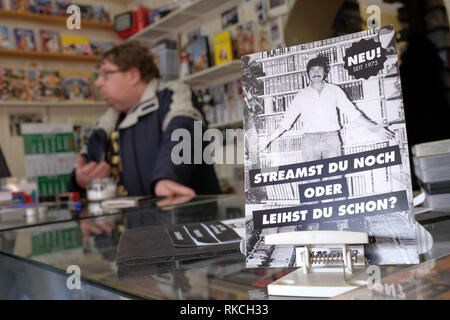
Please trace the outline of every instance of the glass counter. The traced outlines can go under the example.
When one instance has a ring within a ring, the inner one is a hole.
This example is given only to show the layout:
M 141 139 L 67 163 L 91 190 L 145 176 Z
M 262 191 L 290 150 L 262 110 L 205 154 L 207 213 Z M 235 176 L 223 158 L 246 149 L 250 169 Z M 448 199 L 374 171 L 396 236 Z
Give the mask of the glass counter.
M 105 209 L 101 207 L 101 202 L 83 202 L 81 210 L 68 209 L 66 204 L 65 206 L 54 203 L 42 204 L 48 208 L 42 213 L 37 213 L 31 216 L 27 215 L 25 210 L 10 210 L 7 213 L 0 211 L 0 231 L 5 231 L 19 228 L 57 223 L 70 221 L 80 219 L 119 214 L 123 211 L 116 209 Z M 167 206 L 173 206 L 173 204 L 168 204 L 163 198 L 149 198 L 143 200 L 141 206 L 145 208 L 145 210 L 158 209 Z M 208 201 L 216 196 L 195 196 L 197 197 L 181 198 L 178 201 L 183 203 L 178 206 L 188 205 L 202 201 Z
M 245 268 L 245 256 L 239 252 L 203 259 L 179 260 L 156 264 L 144 263 L 123 267 L 116 264 L 116 256 L 120 237 L 124 231 L 149 226 L 162 226 L 177 223 L 186 223 L 239 218 L 244 216 L 244 196 L 221 196 L 197 197 L 182 203 L 175 203 L 161 199 L 144 204 L 136 208 L 117 209 L 113 212 L 105 211 L 91 212 L 88 208 L 75 214 L 66 209 L 66 216 L 60 221 L 55 220 L 60 213 L 49 210 L 49 216 L 57 217 L 36 224 L 25 224 L 0 231 L 0 282 L 6 283 L 0 291 L 0 299 L 38 299 L 42 297 L 53 299 L 186 299 L 194 300 L 216 299 L 279 299 L 283 297 L 267 296 L 267 284 L 294 270 L 294 268 Z M 424 227 L 434 236 L 434 248 L 420 258 L 425 262 L 450 253 L 450 219 L 442 219 L 436 222 L 424 223 Z M 81 289 L 68 289 L 67 281 L 72 274 L 66 272 L 69 266 L 77 266 L 81 273 Z M 380 266 L 383 278 L 410 267 L 406 266 Z M 425 297 L 418 295 L 411 295 L 412 299 Z

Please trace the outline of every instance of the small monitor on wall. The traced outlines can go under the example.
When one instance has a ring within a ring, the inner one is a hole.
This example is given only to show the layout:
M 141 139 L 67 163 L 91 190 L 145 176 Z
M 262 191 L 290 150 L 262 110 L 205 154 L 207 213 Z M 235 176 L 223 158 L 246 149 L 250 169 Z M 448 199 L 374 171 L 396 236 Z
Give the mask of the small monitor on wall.
M 133 20 L 133 13 L 134 12 L 130 11 L 115 16 L 114 19 L 114 30 L 117 32 L 121 32 L 126 30 L 132 28 L 134 23 Z

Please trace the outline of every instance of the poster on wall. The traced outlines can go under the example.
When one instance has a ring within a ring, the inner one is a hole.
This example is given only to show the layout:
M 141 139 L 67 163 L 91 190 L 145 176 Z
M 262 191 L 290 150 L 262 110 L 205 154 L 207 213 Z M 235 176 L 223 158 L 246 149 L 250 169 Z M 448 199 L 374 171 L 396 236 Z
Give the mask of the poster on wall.
M 43 121 L 43 114 L 39 113 L 11 113 L 13 114 L 9 114 L 9 123 L 10 135 L 11 137 L 16 136 L 21 136 L 21 125 L 25 123 L 42 123 Z
M 67 191 L 68 180 L 74 166 L 76 157 L 74 140 L 73 125 L 69 123 L 22 123 L 21 128 L 24 144 L 26 178 L 37 178 L 39 196 L 50 196 Z
M 311 230 L 329 230 L 367 232 L 371 242 L 363 248 L 368 264 L 413 264 L 419 262 L 413 207 L 407 139 L 394 30 L 392 25 L 329 39 L 247 55 L 242 58 L 244 107 L 246 223 L 246 267 L 280 267 L 295 266 L 294 246 L 269 246 L 264 243 L 264 236 L 275 233 Z

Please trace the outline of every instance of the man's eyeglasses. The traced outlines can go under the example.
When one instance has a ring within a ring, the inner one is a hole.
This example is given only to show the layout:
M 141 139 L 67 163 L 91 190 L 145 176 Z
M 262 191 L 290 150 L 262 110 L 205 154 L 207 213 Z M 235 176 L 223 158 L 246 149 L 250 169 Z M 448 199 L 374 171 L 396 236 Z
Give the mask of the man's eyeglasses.
M 107 80 L 108 76 L 108 75 L 120 72 L 122 72 L 125 70 L 111 70 L 107 71 L 100 71 L 99 74 L 99 78 L 104 78 L 102 79 Z

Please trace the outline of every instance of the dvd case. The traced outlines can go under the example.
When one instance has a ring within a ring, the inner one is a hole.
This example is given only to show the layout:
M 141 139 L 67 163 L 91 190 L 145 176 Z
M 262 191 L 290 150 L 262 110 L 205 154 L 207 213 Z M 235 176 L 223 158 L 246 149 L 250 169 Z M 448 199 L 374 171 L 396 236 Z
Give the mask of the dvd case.
M 65 71 L 61 71 L 60 74 L 62 84 L 64 92 L 64 100 L 81 101 L 87 101 L 94 100 L 95 96 L 92 87 L 93 84 L 91 74 L 87 72 Z
M 74 36 L 61 36 L 60 39 L 62 47 L 62 53 L 72 55 L 92 55 L 89 39 L 86 37 L 78 36 L 80 37 Z
M 190 74 L 209 68 L 211 65 L 208 38 L 204 36 L 194 39 L 186 45 L 185 50 L 188 58 L 189 70 Z
M 214 47 L 215 65 L 219 65 L 227 62 L 233 60 L 233 53 L 231 36 L 229 31 L 224 31 L 214 36 Z
M 0 26 L 0 48 L 8 49 L 12 49 L 12 45 L 9 33 L 9 28 L 6 26 Z
M 30 0 L 10 0 L 10 10 L 12 10 L 24 12 L 30 12 L 32 11 L 32 7 L 30 3 Z
M 67 8 L 71 5 L 71 1 L 69 0 L 56 0 L 55 3 L 55 14 L 58 16 L 66 16 Z
M 42 51 L 48 52 L 61 53 L 61 46 L 59 34 L 60 33 L 52 31 L 44 30 L 40 30 L 40 35 L 41 41 Z
M 90 46 L 92 54 L 95 55 L 99 56 L 103 54 L 114 47 L 114 43 L 113 42 L 97 41 L 90 41 Z
M 368 264 L 418 264 L 418 251 L 412 200 L 412 192 L 407 140 L 399 71 L 395 67 L 398 63 L 393 25 L 329 39 L 242 56 L 244 108 L 246 222 L 247 267 L 295 267 L 295 251 L 293 246 L 269 246 L 264 243 L 264 237 L 269 234 L 294 231 L 315 230 L 332 230 L 366 232 L 371 240 L 364 250 Z
M 0 84 L 1 92 L 1 100 L 26 100 L 27 94 L 26 86 L 25 81 L 25 74 L 24 70 L 13 69 L 7 68 L 2 68 L 1 86 Z
M 31 101 L 33 101 L 38 100 L 39 90 L 39 82 L 38 71 L 33 70 L 30 70 L 26 71 L 26 84 L 27 96 L 26 100 Z
M 16 48 L 19 50 L 31 51 L 35 51 L 37 50 L 36 43 L 34 35 L 34 31 L 30 29 L 15 28 L 14 31 L 15 38 L 16 42 Z
M 58 71 L 39 71 L 39 89 L 38 100 L 48 100 L 57 101 L 63 99 L 63 89 L 60 76 Z
M 34 0 L 34 7 L 33 11 L 36 13 L 41 14 L 52 15 L 53 13 L 53 8 L 52 1 L 50 0 Z

